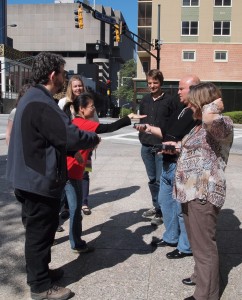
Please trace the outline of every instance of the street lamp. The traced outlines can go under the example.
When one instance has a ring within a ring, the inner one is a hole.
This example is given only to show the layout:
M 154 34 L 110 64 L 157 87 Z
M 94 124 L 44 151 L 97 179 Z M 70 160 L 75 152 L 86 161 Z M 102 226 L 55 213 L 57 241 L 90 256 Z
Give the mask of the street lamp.
M 17 27 L 17 24 L 7 24 L 9 25 L 5 25 L 2 27 L 0 29 L 1 30 L 6 27 Z
M 97 40 L 95 46 L 95 50 L 98 52 L 106 54 L 107 53 L 110 59 L 111 52 L 111 49 L 109 43 L 108 45 L 105 41 L 99 40 Z
M 6 44 L 7 37 L 6 30 L 7 27 L 17 27 L 17 24 L 7 24 L 3 26 L 0 28 L 0 44 Z
M 100 50 L 100 44 L 98 43 L 96 44 L 95 45 L 95 50 L 98 51 Z
M 17 24 L 8 24 L 10 25 L 5 25 L 8 27 L 17 27 Z

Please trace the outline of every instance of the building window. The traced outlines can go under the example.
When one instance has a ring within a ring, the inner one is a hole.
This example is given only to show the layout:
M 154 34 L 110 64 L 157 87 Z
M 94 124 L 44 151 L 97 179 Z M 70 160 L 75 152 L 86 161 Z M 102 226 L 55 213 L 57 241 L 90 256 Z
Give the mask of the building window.
M 219 62 L 227 62 L 228 60 L 228 52 L 226 51 L 220 51 L 216 50 L 215 52 L 214 50 L 214 61 Z
M 142 64 L 142 73 L 146 73 L 144 74 L 148 73 L 149 69 L 149 62 L 147 61 L 143 61 Z
M 139 3 L 138 6 L 138 26 L 151 26 L 152 24 L 152 3 Z
M 230 21 L 214 21 L 214 35 L 218 35 L 222 36 L 223 35 L 230 35 Z
M 196 59 L 196 52 L 193 50 L 183 50 L 182 53 L 182 60 L 185 61 L 195 61 Z
M 199 0 L 183 0 L 183 4 L 181 5 L 186 6 L 199 6 Z
M 182 35 L 198 35 L 198 22 L 196 21 L 182 21 Z
M 144 41 L 146 41 L 150 43 L 151 43 L 151 28 L 147 27 L 139 27 L 138 30 L 138 36 L 142 38 L 143 39 L 138 39 L 138 43 L 146 49 L 149 50 L 151 49 L 151 46 Z M 138 46 L 138 51 L 145 51 L 145 50 Z
M 232 0 L 215 0 L 214 2 L 214 6 L 231 6 L 231 4 Z

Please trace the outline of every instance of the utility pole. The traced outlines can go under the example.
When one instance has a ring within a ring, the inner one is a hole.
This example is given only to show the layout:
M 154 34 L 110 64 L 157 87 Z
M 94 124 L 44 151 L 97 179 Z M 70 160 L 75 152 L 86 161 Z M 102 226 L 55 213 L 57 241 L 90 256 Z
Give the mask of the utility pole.
M 157 26 L 158 32 L 157 36 L 158 40 L 158 46 L 156 50 L 157 50 L 157 69 L 161 68 L 160 67 L 160 47 L 161 49 L 160 42 L 160 3 L 158 6 L 158 22 Z

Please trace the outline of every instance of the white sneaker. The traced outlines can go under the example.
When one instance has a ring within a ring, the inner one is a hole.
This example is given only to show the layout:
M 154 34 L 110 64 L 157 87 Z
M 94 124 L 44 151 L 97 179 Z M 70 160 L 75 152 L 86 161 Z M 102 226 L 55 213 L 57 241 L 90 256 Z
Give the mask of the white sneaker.
M 154 215 L 155 217 L 156 211 L 155 207 L 152 207 L 152 208 L 144 212 L 142 215 L 143 218 L 152 218 Z
M 154 217 L 153 217 L 151 221 L 151 225 L 157 226 L 162 224 L 163 222 L 162 215 L 160 213 L 156 213 Z
M 67 288 L 56 286 L 54 286 L 48 290 L 41 293 L 35 293 L 31 292 L 31 298 L 35 300 L 42 300 L 46 299 L 53 300 L 65 300 L 69 298 L 71 294 L 71 290 Z

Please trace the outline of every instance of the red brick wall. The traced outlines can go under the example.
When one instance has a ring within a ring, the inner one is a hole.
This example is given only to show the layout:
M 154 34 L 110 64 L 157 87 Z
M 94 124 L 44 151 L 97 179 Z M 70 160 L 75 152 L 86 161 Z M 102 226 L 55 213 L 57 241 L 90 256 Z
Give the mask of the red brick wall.
M 162 44 L 160 52 L 160 70 L 164 73 L 165 80 L 179 80 L 185 74 L 192 73 L 198 75 L 203 81 L 242 81 L 242 45 L 234 44 L 187 44 Z M 214 50 L 228 50 L 228 62 L 214 62 Z M 192 62 L 182 61 L 182 50 L 196 50 L 196 61 Z M 151 69 L 156 68 L 156 61 L 152 56 L 151 61 Z M 156 56 L 156 51 L 153 52 Z

